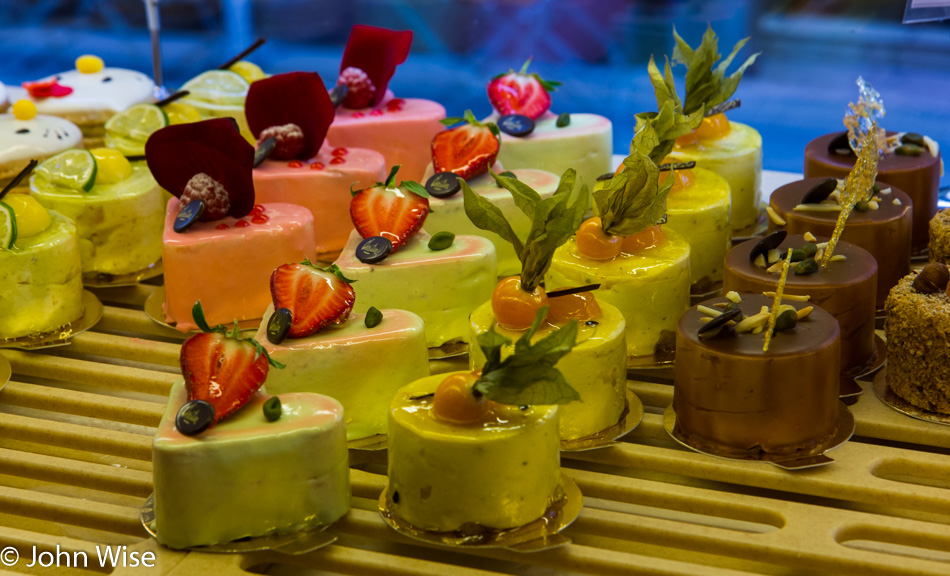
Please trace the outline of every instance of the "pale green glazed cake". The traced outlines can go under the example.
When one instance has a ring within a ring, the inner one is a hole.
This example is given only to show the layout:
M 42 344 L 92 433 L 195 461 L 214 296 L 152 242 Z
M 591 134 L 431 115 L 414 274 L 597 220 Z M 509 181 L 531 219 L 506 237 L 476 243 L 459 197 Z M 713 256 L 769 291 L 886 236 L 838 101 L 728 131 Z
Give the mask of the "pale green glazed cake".
M 690 243 L 690 274 L 692 284 L 702 293 L 722 280 L 725 255 L 731 246 L 732 230 L 730 224 L 731 205 L 729 185 L 724 178 L 709 170 L 694 168 L 695 180 L 686 189 L 672 191 L 667 198 L 667 222 L 665 227 L 681 234 Z

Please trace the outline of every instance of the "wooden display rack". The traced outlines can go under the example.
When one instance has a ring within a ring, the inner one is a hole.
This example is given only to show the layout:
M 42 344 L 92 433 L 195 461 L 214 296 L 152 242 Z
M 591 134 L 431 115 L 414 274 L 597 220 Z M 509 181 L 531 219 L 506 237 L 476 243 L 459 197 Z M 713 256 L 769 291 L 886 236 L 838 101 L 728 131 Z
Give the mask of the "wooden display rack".
M 385 481 L 385 452 L 351 452 L 353 510 L 330 530 L 339 538 L 334 545 L 303 555 L 287 556 L 271 552 L 231 555 L 164 550 L 140 526 L 140 508 L 151 491 L 151 436 L 162 415 L 168 390 L 178 376 L 179 333 L 154 324 L 141 310 L 151 286 L 98 291 L 106 306 L 101 323 L 93 331 L 76 336 L 71 345 L 37 352 L 0 350 L 12 366 L 13 378 L 0 393 L 0 548 L 17 547 L 21 559 L 15 567 L 0 566 L 0 573 L 75 574 L 110 573 L 98 565 L 95 545 L 112 544 L 157 554 L 157 568 L 116 568 L 116 575 L 161 574 L 323 573 L 367 575 L 614 574 L 717 576 L 748 574 L 906 574 L 944 576 L 950 573 L 950 427 L 916 421 L 881 404 L 865 382 L 865 392 L 851 408 L 858 428 L 853 440 L 830 453 L 835 463 L 821 468 L 788 472 L 768 464 L 729 461 L 686 451 L 666 435 L 661 415 L 672 399 L 669 370 L 643 372 L 629 383 L 648 409 L 642 424 L 617 447 L 563 455 L 564 472 L 580 485 L 586 504 L 578 520 L 564 532 L 573 543 L 551 550 L 529 554 L 500 550 L 467 551 L 434 548 L 406 539 L 384 525 L 375 504 Z M 35 545 L 39 551 L 86 552 L 90 569 L 28 567 Z M 434 373 L 460 368 L 460 361 L 433 362 Z

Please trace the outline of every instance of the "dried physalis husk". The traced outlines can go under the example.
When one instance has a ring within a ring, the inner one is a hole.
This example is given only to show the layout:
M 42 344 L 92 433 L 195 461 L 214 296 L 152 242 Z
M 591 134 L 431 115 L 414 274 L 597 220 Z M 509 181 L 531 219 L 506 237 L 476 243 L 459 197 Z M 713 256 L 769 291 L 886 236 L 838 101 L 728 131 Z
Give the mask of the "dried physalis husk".
M 931 262 L 926 265 L 918 274 L 915 278 L 912 285 L 915 291 L 922 294 L 932 294 L 945 291 L 950 283 L 950 272 L 945 264 L 937 262 Z

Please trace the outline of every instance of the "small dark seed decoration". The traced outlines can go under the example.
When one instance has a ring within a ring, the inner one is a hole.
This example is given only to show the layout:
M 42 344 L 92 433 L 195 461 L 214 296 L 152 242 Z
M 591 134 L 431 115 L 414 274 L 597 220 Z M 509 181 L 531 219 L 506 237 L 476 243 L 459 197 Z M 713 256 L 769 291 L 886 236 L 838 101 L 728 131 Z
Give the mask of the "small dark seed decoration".
M 522 405 L 518 407 L 520 408 L 520 410 L 524 411 L 528 409 L 530 407 L 526 405 Z
M 585 322 L 586 325 L 590 327 L 594 327 L 598 325 L 599 324 L 597 321 L 593 320 L 589 320 Z
M 734 331 L 734 326 L 728 323 L 742 315 L 741 310 L 737 308 L 725 311 L 700 327 L 697 333 L 699 337 L 704 340 L 715 338 L 721 335 L 726 335 Z
M 191 400 L 182 405 L 176 416 L 176 427 L 179 432 L 187 436 L 191 436 L 199 434 L 205 430 L 213 423 L 215 415 L 215 409 L 209 402 L 202 400 Z
M 382 313 L 378 309 L 374 307 L 370 307 L 367 311 L 364 321 L 365 328 L 372 328 L 380 324 L 383 318 Z
M 282 414 L 282 406 L 278 396 L 273 396 L 263 403 L 263 413 L 268 422 L 273 422 L 279 419 Z
M 394 491 L 392 495 L 392 499 L 393 503 L 398 504 L 400 499 L 398 491 Z
M 103 84 L 104 83 L 107 83 L 112 81 L 114 79 L 110 76 L 108 76 L 102 79 Z
M 926 146 L 926 143 L 922 134 L 917 133 L 909 132 L 904 134 L 900 140 L 902 144 L 911 144 L 922 147 Z
M 559 115 L 556 121 L 556 125 L 559 129 L 570 125 L 571 119 L 570 113 L 565 112 L 560 114 Z
M 818 265 L 816 261 L 812 258 L 807 258 L 797 264 L 794 270 L 794 275 L 809 275 L 814 273 L 818 271 Z
M 381 262 L 392 252 L 393 246 L 390 240 L 382 236 L 372 236 L 361 241 L 356 248 L 356 256 L 362 263 L 373 264 Z
M 770 250 L 778 248 L 787 236 L 787 232 L 784 230 L 777 230 L 758 241 L 751 251 L 749 257 L 750 261 L 754 261 L 760 254 L 767 258 Z
M 348 93 L 348 85 L 342 84 L 341 85 L 337 85 L 332 89 L 330 90 L 329 95 L 332 103 L 334 107 L 338 107 L 345 99 Z
M 609 180 L 613 178 L 615 174 L 613 172 L 610 172 L 602 174 L 596 178 L 596 181 L 605 181 Z
M 408 399 L 415 401 L 431 398 L 433 398 L 435 394 L 433 391 L 432 393 L 422 394 L 424 395 L 413 396 Z
M 431 237 L 428 243 L 428 248 L 433 251 L 440 251 L 451 247 L 454 242 L 455 234 L 448 231 L 441 231 Z
M 804 204 L 818 204 L 826 199 L 836 190 L 838 183 L 836 179 L 832 178 L 827 178 L 815 184 L 806 192 L 801 201 Z
M 498 128 L 503 132 L 511 136 L 518 137 L 523 137 L 532 133 L 535 128 L 535 122 L 528 116 L 517 114 L 508 114 L 500 117 L 497 122 Z
M 431 196 L 442 199 L 451 197 L 460 192 L 461 188 L 458 176 L 452 172 L 441 172 L 435 174 L 428 179 L 425 184 L 425 188 Z
M 779 332 L 789 330 L 795 327 L 797 323 L 797 313 L 792 310 L 785 310 L 778 315 L 773 332 L 773 334 Z
M 30 133 L 30 130 L 27 128 L 23 128 L 16 131 L 16 134 L 26 134 Z
M 183 233 L 197 222 L 205 210 L 205 204 L 204 199 L 196 198 L 181 208 L 173 223 L 173 230 L 177 233 Z
M 920 156 L 923 152 L 923 147 L 913 144 L 904 144 L 895 149 L 895 154 L 903 156 L 914 156 L 912 157 Z
M 267 340 L 273 344 L 281 344 L 286 338 L 292 323 L 292 311 L 284 307 L 276 309 L 269 319 L 267 326 Z
M 914 279 L 912 286 L 917 293 L 926 294 L 932 294 L 945 291 L 950 280 L 950 272 L 945 264 L 937 262 L 933 262 L 927 264 Z
M 257 167 L 270 156 L 276 146 L 276 137 L 269 137 L 262 141 L 261 141 L 255 151 L 253 167 Z

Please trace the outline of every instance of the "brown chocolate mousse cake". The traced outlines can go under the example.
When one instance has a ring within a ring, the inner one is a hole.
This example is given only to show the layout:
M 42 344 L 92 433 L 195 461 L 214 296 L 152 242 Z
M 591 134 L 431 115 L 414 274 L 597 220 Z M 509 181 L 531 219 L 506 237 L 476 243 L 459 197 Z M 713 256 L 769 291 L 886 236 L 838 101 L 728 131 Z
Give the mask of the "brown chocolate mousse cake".
M 800 235 L 788 235 L 778 246 L 773 256 L 784 255 L 788 249 L 802 250 L 804 254 L 796 253 L 792 261 L 804 256 L 805 260 L 796 263 L 788 276 L 784 292 L 789 295 L 810 296 L 810 304 L 820 306 L 838 320 L 841 332 L 841 370 L 846 375 L 861 374 L 874 358 L 874 338 L 876 307 L 877 262 L 869 252 L 855 245 L 840 241 L 834 251 L 834 259 L 827 268 L 820 268 L 820 256 L 807 257 L 808 253 L 821 248 L 827 238 L 818 238 L 810 244 Z M 771 262 L 756 262 L 750 256 L 757 246 L 778 242 L 778 237 L 770 235 L 762 239 L 749 240 L 732 248 L 725 259 L 723 290 L 757 294 L 775 290 L 779 279 L 777 268 L 781 268 L 781 262 L 776 266 Z M 784 230 L 772 234 L 783 235 Z
M 873 255 L 878 262 L 877 310 L 882 311 L 889 291 L 902 278 L 910 272 L 912 213 L 912 202 L 908 195 L 894 186 L 879 182 L 870 201 L 858 204 L 849 217 L 841 239 L 865 249 Z M 831 178 L 808 178 L 781 186 L 771 194 L 770 207 L 785 224 L 780 225 L 771 217 L 769 230 L 784 229 L 791 235 L 802 235 L 809 232 L 817 236 L 832 237 L 840 211 L 838 200 L 843 190 L 842 181 Z
M 922 253 L 927 246 L 928 236 L 928 223 L 937 211 L 939 181 L 943 170 L 940 152 L 935 142 L 920 134 L 889 132 L 887 138 L 896 137 L 898 146 L 879 160 L 877 180 L 899 188 L 911 197 L 914 205 L 912 247 L 914 254 Z M 846 178 L 855 165 L 856 157 L 848 145 L 847 132 L 836 132 L 815 138 L 805 148 L 804 174 L 805 178 L 818 177 Z
M 698 331 L 706 325 L 704 307 L 724 311 L 721 305 L 731 303 L 727 298 L 719 297 L 690 308 L 680 319 L 677 328 L 673 407 L 676 413 L 675 434 L 699 450 L 738 457 L 753 456 L 759 453 L 810 455 L 836 434 L 839 411 L 839 380 L 840 344 L 838 323 L 829 313 L 810 303 L 784 300 L 781 305 L 790 305 L 800 316 L 811 306 L 810 314 L 785 330 L 775 332 L 767 352 L 763 352 L 764 333 L 740 332 L 742 322 L 715 337 L 700 336 Z M 747 293 L 737 305 L 745 319 L 753 320 L 763 306 L 771 307 L 774 299 Z
M 928 411 L 950 414 L 950 299 L 946 291 L 950 276 L 945 265 L 931 262 L 921 272 L 908 275 L 891 291 L 887 300 L 887 319 L 885 325 L 888 357 L 886 379 L 887 384 L 895 394 L 911 404 Z
M 929 260 L 932 262 L 950 263 L 950 209 L 946 209 L 938 212 L 929 223 Z

